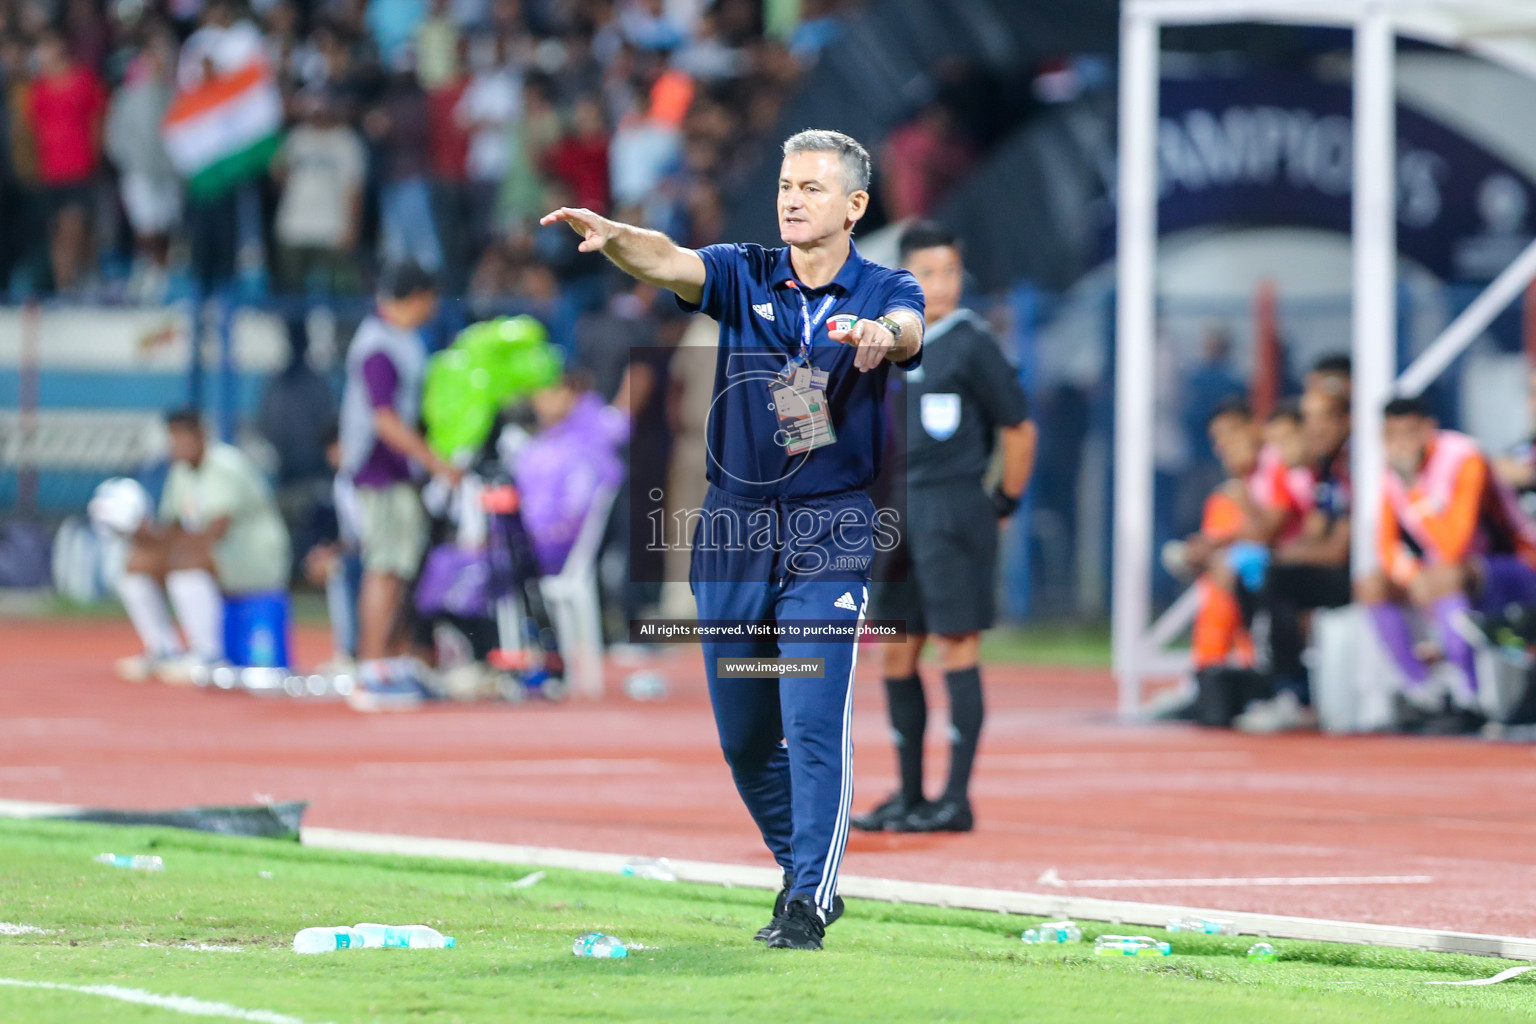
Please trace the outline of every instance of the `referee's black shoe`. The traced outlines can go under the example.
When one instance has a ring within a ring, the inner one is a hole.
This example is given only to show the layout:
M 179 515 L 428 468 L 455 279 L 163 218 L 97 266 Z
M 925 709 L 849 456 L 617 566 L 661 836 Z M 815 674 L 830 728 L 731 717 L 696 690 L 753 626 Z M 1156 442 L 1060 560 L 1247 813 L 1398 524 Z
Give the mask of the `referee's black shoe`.
M 781 920 L 784 915 L 790 887 L 792 883 L 792 876 L 787 871 L 783 876 L 781 888 L 776 896 L 773 913 L 773 919 L 753 936 L 755 941 L 768 942 L 780 926 Z M 845 907 L 841 896 L 834 896 L 833 907 L 827 918 L 826 924 L 831 925 L 843 915 Z
M 889 827 L 894 831 L 909 833 L 958 832 L 971 832 L 974 828 L 974 818 L 968 800 L 945 798 L 935 802 L 926 803 Z
M 906 818 L 922 804 L 909 801 L 903 793 L 898 791 L 884 802 L 866 814 L 853 817 L 850 823 L 853 828 L 863 831 L 876 832 L 891 828 L 894 824 Z
M 809 897 L 799 896 L 788 901 L 774 933 L 767 941 L 768 949 L 822 950 L 826 925 L 817 907 Z

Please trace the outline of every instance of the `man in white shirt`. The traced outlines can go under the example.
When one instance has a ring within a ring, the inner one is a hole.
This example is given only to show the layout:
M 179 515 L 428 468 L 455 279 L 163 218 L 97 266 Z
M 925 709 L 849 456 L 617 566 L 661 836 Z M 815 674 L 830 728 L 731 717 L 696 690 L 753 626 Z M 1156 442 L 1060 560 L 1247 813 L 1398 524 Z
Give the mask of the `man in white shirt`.
M 285 590 L 291 565 L 289 537 L 265 477 L 248 456 L 232 445 L 208 440 L 197 410 L 179 410 L 166 417 L 173 463 L 162 493 L 158 521 L 145 522 L 132 537 L 130 552 L 117 589 L 145 648 L 144 655 L 119 662 L 119 674 L 136 681 L 155 673 L 166 682 L 191 682 L 198 670 L 224 662 L 224 597 Z M 167 593 L 191 653 L 185 653 L 165 607 Z

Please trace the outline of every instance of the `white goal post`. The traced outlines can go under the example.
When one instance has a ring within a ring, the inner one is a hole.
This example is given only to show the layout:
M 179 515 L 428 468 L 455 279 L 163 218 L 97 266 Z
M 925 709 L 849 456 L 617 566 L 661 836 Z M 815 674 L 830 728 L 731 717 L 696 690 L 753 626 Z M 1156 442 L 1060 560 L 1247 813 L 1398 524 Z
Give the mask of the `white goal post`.
M 1121 5 L 1116 328 L 1116 372 L 1112 642 L 1120 712 L 1129 718 L 1141 709 L 1145 678 L 1169 667 L 1159 648 L 1191 612 L 1192 602 L 1183 599 L 1156 625 L 1151 624 L 1154 403 L 1158 165 L 1157 151 L 1160 33 L 1162 26 L 1246 22 L 1306 24 L 1354 29 L 1353 307 L 1354 423 L 1351 470 L 1354 483 L 1352 568 L 1358 573 L 1372 566 L 1381 463 L 1381 408 L 1392 394 L 1417 394 L 1443 371 L 1536 276 L 1535 242 L 1398 378 L 1395 355 L 1397 325 L 1395 119 L 1395 38 L 1398 34 L 1469 51 L 1536 78 L 1536 0 L 1127 0 Z

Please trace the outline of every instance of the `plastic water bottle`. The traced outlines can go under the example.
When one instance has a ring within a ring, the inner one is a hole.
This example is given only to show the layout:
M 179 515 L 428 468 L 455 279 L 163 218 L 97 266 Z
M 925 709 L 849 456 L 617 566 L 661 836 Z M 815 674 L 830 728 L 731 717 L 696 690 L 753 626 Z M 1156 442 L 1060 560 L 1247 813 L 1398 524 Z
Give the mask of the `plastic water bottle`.
M 342 926 L 314 927 L 303 929 L 295 935 L 292 948 L 295 953 L 307 954 L 331 952 L 342 949 L 359 949 L 364 947 L 365 943 L 363 935 L 355 929 Z
M 1170 919 L 1165 929 L 1170 932 L 1184 932 L 1188 933 L 1235 936 L 1239 933 L 1236 924 L 1229 920 L 1191 916 L 1192 917 Z
M 443 935 L 435 929 L 424 925 L 394 926 L 372 923 L 358 923 L 352 929 L 362 937 L 365 948 L 395 948 L 428 949 L 456 948 L 456 940 L 452 937 Z
M 623 682 L 623 689 L 626 695 L 637 701 L 660 701 L 668 696 L 668 685 L 664 676 L 654 670 L 640 670 L 629 675 Z
M 1062 921 L 1046 922 L 1024 931 L 1021 938 L 1025 944 L 1052 944 L 1081 942 L 1083 937 L 1080 928 L 1071 919 Z
M 626 876 L 661 881 L 673 882 L 677 881 L 677 877 L 671 866 L 670 861 L 666 858 L 640 858 L 625 864 L 620 873 Z
M 1171 954 L 1171 945 L 1166 942 L 1161 942 L 1146 936 L 1102 935 L 1095 940 L 1095 954 L 1103 956 L 1167 956 Z
M 1248 959 L 1253 962 L 1271 963 L 1276 961 L 1277 955 L 1275 947 L 1267 942 L 1259 942 L 1250 947 L 1247 953 Z
M 162 857 L 149 855 L 121 855 L 110 853 L 102 853 L 92 858 L 95 862 L 124 869 L 148 871 L 165 871 Z
M 626 958 L 629 951 L 626 945 L 616 937 L 596 932 L 588 932 L 576 937 L 573 946 L 573 954 L 579 957 L 594 958 Z

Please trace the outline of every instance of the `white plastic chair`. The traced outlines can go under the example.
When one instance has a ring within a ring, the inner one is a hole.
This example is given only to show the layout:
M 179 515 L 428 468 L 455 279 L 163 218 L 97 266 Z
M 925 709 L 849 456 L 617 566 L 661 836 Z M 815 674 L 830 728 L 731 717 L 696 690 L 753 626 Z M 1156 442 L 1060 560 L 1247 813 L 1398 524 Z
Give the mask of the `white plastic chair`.
M 541 591 L 557 635 L 560 654 L 565 663 L 567 680 L 576 694 L 593 699 L 601 698 L 604 692 L 603 642 L 597 571 L 597 556 L 617 492 L 617 486 L 609 485 L 597 489 L 574 543 L 559 573 L 541 579 Z

